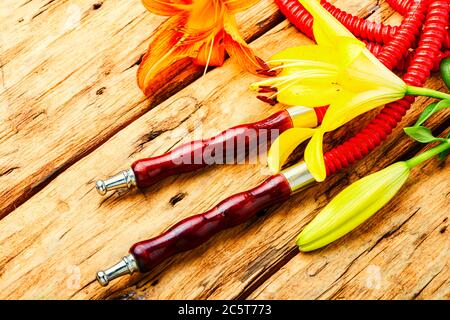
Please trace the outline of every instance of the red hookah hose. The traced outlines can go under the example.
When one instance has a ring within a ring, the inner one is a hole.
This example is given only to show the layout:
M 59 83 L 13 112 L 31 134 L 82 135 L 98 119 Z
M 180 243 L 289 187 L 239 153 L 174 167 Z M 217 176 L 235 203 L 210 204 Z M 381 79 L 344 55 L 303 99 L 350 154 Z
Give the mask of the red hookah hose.
M 366 155 L 379 145 L 384 141 L 400 121 L 415 100 L 414 97 L 408 96 L 402 100 L 386 105 L 378 115 L 361 131 L 341 145 L 328 152 L 324 156 L 328 175 L 332 174 L 352 164 Z M 411 63 L 403 79 L 407 84 L 417 86 L 422 86 L 430 74 L 434 61 L 433 57 L 439 54 L 442 44 L 447 34 L 446 28 L 448 21 L 448 2 L 441 0 L 430 1 L 430 3 L 427 16 L 419 44 Z M 391 66 L 397 58 L 397 55 L 391 57 L 382 54 L 380 59 L 388 61 L 381 61 Z
M 406 57 L 401 59 L 398 64 L 393 68 L 400 71 L 406 71 L 408 67 L 411 63 L 413 58 L 414 58 L 415 50 L 411 50 L 413 51 L 407 52 Z M 440 63 L 446 57 L 450 56 L 450 49 L 445 52 L 440 52 L 434 57 L 432 57 L 434 61 L 432 71 L 439 71 Z M 374 55 L 378 57 L 384 48 L 384 47 L 378 44 L 364 41 L 367 47 Z
M 390 69 L 392 70 L 406 54 L 413 43 L 423 24 L 424 16 L 427 6 L 427 0 L 414 0 L 411 5 L 406 18 L 403 20 L 402 24 L 397 33 L 388 44 L 384 48 L 382 52 L 378 55 L 378 59 Z M 439 44 L 439 51 L 442 45 L 442 40 Z
M 392 36 L 397 33 L 399 27 L 381 24 L 366 20 L 350 14 L 336 7 L 324 0 L 321 3 L 325 9 L 329 11 L 334 16 L 342 23 L 357 37 L 367 41 L 381 44 L 388 43 Z M 312 25 L 313 19 L 311 15 L 303 7 L 298 0 L 274 0 L 280 10 L 288 19 L 292 23 L 304 34 L 313 39 Z M 405 16 L 409 10 L 412 0 L 391 0 L 387 2 L 395 9 Z M 450 48 L 450 29 L 447 33 L 443 47 Z
M 356 36 L 367 41 L 379 43 L 387 43 L 393 35 L 395 35 L 397 31 L 397 27 L 394 27 L 369 21 L 352 15 L 335 7 L 326 1 L 321 1 L 322 6 L 334 16 Z M 312 28 L 313 18 L 301 4 L 298 0 L 275 0 L 281 11 L 286 17 L 290 21 L 301 31 L 313 40 L 313 35 Z M 408 1 L 403 1 L 395 0 L 396 5 L 401 5 L 402 10 Z
M 407 12 L 411 3 L 411 0 L 387 0 L 387 2 L 394 10 L 398 12 L 402 15 L 406 15 Z
M 321 1 L 323 7 L 327 10 L 334 16 L 355 35 L 355 36 L 368 41 L 382 44 L 384 43 L 388 43 L 391 38 L 398 32 L 397 27 L 374 22 L 363 19 L 352 15 L 334 6 L 326 1 Z M 298 5 L 300 3 L 297 1 Z
M 298 0 L 275 0 L 281 11 L 302 33 L 306 34 L 309 38 L 313 39 L 312 25 L 313 19 L 307 10 L 302 6 Z M 383 47 L 376 43 L 367 40 L 363 40 L 366 44 L 368 49 L 376 56 L 383 51 Z M 416 25 L 409 29 L 409 35 L 415 39 L 422 25 L 422 21 L 418 21 Z M 402 51 L 396 51 L 402 55 L 402 59 L 398 64 L 402 66 L 406 65 L 405 59 L 409 51 L 406 46 L 402 46 Z M 361 30 L 355 28 L 354 22 L 347 22 L 347 27 L 351 26 L 349 30 L 356 35 L 361 34 Z M 422 11 L 418 16 L 423 17 L 426 10 L 426 7 L 425 3 L 422 7 Z M 351 21 L 365 21 L 362 19 L 349 15 Z M 381 26 L 373 24 L 373 28 L 377 30 L 381 30 Z M 373 36 L 377 38 L 382 34 L 386 34 L 386 32 L 381 31 L 379 35 Z M 335 17 L 342 22 L 342 16 L 335 16 Z M 328 5 L 327 1 L 322 1 L 323 6 Z M 397 32 L 399 28 L 398 27 L 394 30 Z M 334 14 L 338 11 L 333 11 L 332 14 Z M 416 32 L 411 32 L 413 28 Z M 435 64 L 438 65 L 440 60 Z M 326 7 L 329 9 L 332 7 Z

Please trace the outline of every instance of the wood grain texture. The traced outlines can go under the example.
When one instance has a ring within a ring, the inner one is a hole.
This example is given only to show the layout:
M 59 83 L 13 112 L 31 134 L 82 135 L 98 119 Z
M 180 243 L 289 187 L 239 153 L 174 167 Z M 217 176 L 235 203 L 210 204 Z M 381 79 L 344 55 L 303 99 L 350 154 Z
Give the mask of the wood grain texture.
M 136 159 L 159 154 L 192 139 L 210 136 L 232 125 L 261 119 L 279 109 L 258 101 L 247 86 L 257 78 L 243 72 L 230 60 L 224 66 L 213 70 L 141 116 L 132 115 L 133 121 L 124 121 L 106 142 L 98 141 L 98 148 L 76 160 L 27 201 L 0 221 L 0 298 L 61 299 L 98 299 L 102 298 L 141 299 L 177 298 L 181 299 L 292 298 L 448 298 L 448 197 L 448 169 L 435 161 L 428 163 L 415 172 L 400 196 L 359 229 L 322 251 L 306 255 L 298 253 L 294 241 L 297 234 L 331 198 L 350 182 L 400 159 L 405 159 L 419 152 L 421 147 L 403 135 L 400 127 L 411 124 L 429 100 L 419 99 L 405 119 L 385 144 L 378 148 L 364 161 L 290 199 L 286 204 L 260 215 L 248 223 L 224 232 L 197 249 L 174 257 L 148 274 L 122 278 L 104 289 L 95 282 L 95 272 L 118 261 L 133 243 L 156 235 L 183 218 L 206 210 L 225 197 L 250 188 L 263 181 L 269 174 L 264 163 L 214 167 L 202 171 L 170 178 L 146 190 L 133 191 L 124 195 L 117 192 L 101 199 L 94 189 L 93 183 L 96 178 L 104 177 L 126 168 Z M 309 42 L 285 21 L 253 41 L 252 45 L 264 59 L 283 48 Z M 341 142 L 373 117 L 373 112 L 357 119 L 345 127 L 326 136 L 326 149 Z M 370 8 L 375 2 L 362 6 L 360 1 L 337 1 L 339 7 L 365 15 L 375 11 Z M 427 123 L 437 134 L 448 128 L 449 112 L 442 112 Z M 371 17 L 389 17 L 388 22 L 398 23 L 400 17 L 383 6 Z M 134 84 L 123 78 L 123 94 L 139 96 Z M 93 134 L 110 130 L 100 126 L 100 121 L 112 125 L 111 116 L 106 115 L 93 126 Z M 100 98 L 112 104 L 118 93 L 108 87 Z M 428 88 L 443 89 L 443 82 L 435 75 L 427 84 Z M 381 275 L 381 288 L 373 290 L 364 284 L 378 285 L 378 270 Z M 126 114 L 135 112 L 123 107 L 120 111 Z M 123 97 L 123 105 L 131 105 L 126 102 L 129 97 Z M 300 151 L 291 161 L 301 158 Z
M 147 12 L 138 0 L 104 0 L 99 8 L 97 0 L 84 1 L 36 1 L 26 2 L 10 1 L 2 2 L 0 9 L 2 13 L 14 8 L 3 22 L 8 27 L 1 32 L 0 59 L 2 70 L 2 87 L 0 93 L 0 200 L 0 217 L 5 215 L 40 189 L 66 168 L 93 150 L 122 128 L 171 95 L 199 77 L 202 72 L 201 68 L 188 64 L 174 71 L 173 77 L 156 89 L 154 95 L 146 100 L 138 88 L 135 80 L 138 61 L 147 48 L 150 36 L 165 18 Z M 246 39 L 253 40 L 283 19 L 272 1 L 264 0 L 238 17 L 242 33 Z
M 435 160 L 416 169 L 405 186 L 392 202 L 376 214 L 373 218 L 349 235 L 326 248 L 310 254 L 298 254 L 248 297 L 252 299 L 344 299 L 349 297 L 357 299 L 450 299 L 450 257 L 448 228 L 450 215 L 448 208 L 449 198 L 448 190 L 450 182 L 442 176 L 449 176 L 449 168 Z

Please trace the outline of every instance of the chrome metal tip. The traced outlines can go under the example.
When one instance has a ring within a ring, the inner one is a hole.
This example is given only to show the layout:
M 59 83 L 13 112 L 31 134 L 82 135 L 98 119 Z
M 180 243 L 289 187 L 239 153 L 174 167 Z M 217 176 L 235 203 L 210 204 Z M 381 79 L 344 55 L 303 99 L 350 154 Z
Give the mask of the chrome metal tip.
M 106 286 L 109 284 L 109 280 L 104 271 L 99 271 L 96 276 L 97 280 L 100 284 L 100 285 L 105 287 Z
M 103 180 L 100 180 L 96 181 L 96 189 L 99 194 L 103 196 L 106 195 L 107 191 L 106 185 L 104 181 Z
M 135 175 L 132 169 L 130 169 L 121 172 L 107 179 L 103 180 L 99 180 L 95 182 L 97 192 L 104 197 L 108 191 L 117 190 L 125 190 L 130 189 L 134 186 L 136 186 L 136 180 Z
M 109 268 L 105 270 L 98 271 L 96 275 L 97 280 L 101 286 L 107 286 L 111 280 L 112 280 L 125 275 L 133 274 L 134 272 L 139 270 L 135 259 L 133 255 L 129 254 L 123 258 L 120 262 Z

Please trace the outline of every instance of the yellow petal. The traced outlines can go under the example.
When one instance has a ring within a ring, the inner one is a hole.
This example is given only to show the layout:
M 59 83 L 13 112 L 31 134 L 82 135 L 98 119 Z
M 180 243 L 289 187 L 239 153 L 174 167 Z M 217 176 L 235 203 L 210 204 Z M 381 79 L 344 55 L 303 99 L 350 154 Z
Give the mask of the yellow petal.
M 226 50 L 230 56 L 234 58 L 238 64 L 250 72 L 255 73 L 255 74 L 262 70 L 268 70 L 268 66 L 263 60 L 256 56 L 251 48 L 247 44 L 240 34 L 238 28 L 236 21 L 234 16 L 224 13 L 224 27 L 225 33 L 224 42 Z
M 284 132 L 275 140 L 270 149 L 268 153 L 268 163 L 269 167 L 272 172 L 276 173 L 280 171 L 282 166 L 286 161 L 291 153 L 295 150 L 295 148 L 307 139 L 313 135 L 315 129 L 305 128 L 291 128 Z
M 300 2 L 305 8 L 314 18 L 313 27 L 313 31 L 316 42 L 320 45 L 331 47 L 335 47 L 339 44 L 336 42 L 338 37 L 345 37 L 354 38 L 353 34 L 348 30 L 335 18 L 326 10 L 325 10 L 317 0 L 299 0 Z
M 297 244 L 301 251 L 311 251 L 322 247 L 332 242 L 346 234 L 358 226 L 369 218 L 391 200 L 400 189 L 407 179 L 410 171 L 405 162 L 398 162 L 378 172 L 365 177 L 357 181 L 349 186 L 336 196 L 305 228 L 300 234 L 297 239 Z
M 399 90 L 406 90 L 406 85 L 403 80 L 387 68 L 374 56 L 366 48 L 352 63 L 343 75 L 352 81 L 347 83 L 357 90 L 365 90 L 369 88 L 373 89 L 380 86 L 388 87 Z
M 304 158 L 307 165 L 308 169 L 315 179 L 316 181 L 321 182 L 326 179 L 326 169 L 323 154 L 323 132 L 319 127 L 313 135 L 305 150 Z
M 389 88 L 380 88 L 376 90 L 366 91 L 359 93 L 343 92 L 337 96 L 335 100 L 328 109 L 321 126 L 324 132 L 332 131 L 360 115 L 375 108 L 400 99 L 404 97 L 405 93 L 396 91 Z
M 323 79 L 322 83 L 314 84 L 311 78 L 307 81 L 303 81 L 304 84 L 298 84 L 281 86 L 277 95 L 277 100 L 281 103 L 290 106 L 300 105 L 312 108 L 327 105 L 336 99 L 336 97 L 342 88 L 334 82 L 334 76 L 327 79 Z
M 181 13 L 179 12 L 190 10 L 191 6 L 190 1 L 182 0 L 142 0 L 143 5 L 145 6 L 147 10 L 156 14 L 166 16 L 171 16 Z
M 272 56 L 269 63 L 273 61 L 275 64 L 282 63 L 287 63 L 298 60 L 313 61 L 320 61 L 328 63 L 331 65 L 335 65 L 339 62 L 337 58 L 334 54 L 330 54 L 329 48 L 325 48 L 318 45 L 304 45 L 302 46 L 290 47 L 290 48 L 283 50 Z
M 229 12 L 233 14 L 238 12 L 243 11 L 251 7 L 261 0 L 224 0 L 225 5 L 227 8 Z
M 357 39 L 353 37 L 337 37 L 335 41 L 339 44 L 336 47 L 338 59 L 339 66 L 343 69 L 348 67 L 353 64 L 356 59 L 361 55 L 362 55 L 365 50 L 367 50 L 365 44 Z

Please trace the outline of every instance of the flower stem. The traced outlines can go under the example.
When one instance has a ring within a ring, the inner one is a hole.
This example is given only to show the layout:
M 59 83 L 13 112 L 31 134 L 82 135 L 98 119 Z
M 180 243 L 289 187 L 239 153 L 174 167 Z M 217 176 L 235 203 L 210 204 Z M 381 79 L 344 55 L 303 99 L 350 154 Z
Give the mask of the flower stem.
M 410 159 L 406 161 L 407 166 L 411 169 L 416 166 L 433 157 L 445 151 L 450 148 L 450 139 L 446 139 L 448 140 L 444 142 L 435 147 L 424 152 L 417 156 Z
M 438 91 L 431 89 L 419 87 L 411 86 L 407 86 L 406 95 L 421 96 L 425 96 L 438 99 L 450 99 L 450 95 L 443 92 Z

